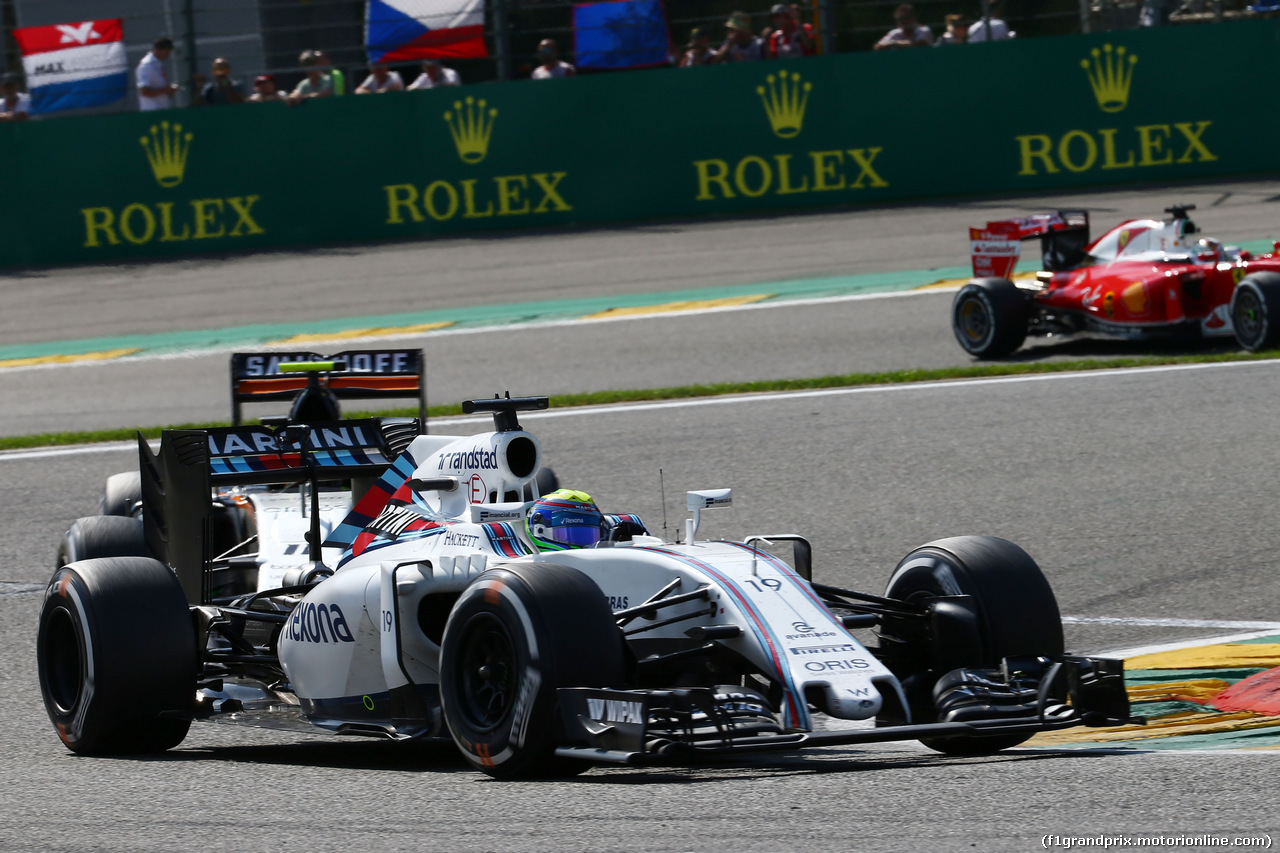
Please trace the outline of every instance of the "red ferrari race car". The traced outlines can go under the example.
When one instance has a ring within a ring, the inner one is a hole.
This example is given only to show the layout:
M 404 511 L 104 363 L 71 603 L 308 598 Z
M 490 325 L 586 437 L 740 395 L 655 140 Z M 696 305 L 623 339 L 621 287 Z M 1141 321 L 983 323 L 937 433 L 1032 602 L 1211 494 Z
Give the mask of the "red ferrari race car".
M 986 227 L 969 229 L 975 279 L 959 290 L 952 305 L 952 328 L 962 348 L 978 358 L 999 358 L 1015 352 L 1029 335 L 1045 336 L 1086 331 L 1131 339 L 1184 338 L 1232 336 L 1248 351 L 1268 350 L 1280 343 L 1280 242 L 1274 243 L 1272 252 L 1259 255 L 1203 237 L 1188 215 L 1194 204 L 1166 208 L 1167 220 L 1142 219 L 1125 221 L 1090 243 L 1088 212 L 1068 210 L 988 223 Z M 1044 268 L 1033 281 L 1010 281 L 1023 239 L 1041 239 Z

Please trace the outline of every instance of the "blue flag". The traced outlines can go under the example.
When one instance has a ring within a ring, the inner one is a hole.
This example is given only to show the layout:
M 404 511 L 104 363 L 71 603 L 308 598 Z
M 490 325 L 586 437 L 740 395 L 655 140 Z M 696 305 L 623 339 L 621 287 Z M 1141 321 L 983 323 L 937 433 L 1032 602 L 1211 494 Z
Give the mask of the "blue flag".
M 621 69 L 664 64 L 669 61 L 669 30 L 661 0 L 612 0 L 608 2 L 574 5 L 576 64 L 582 68 Z

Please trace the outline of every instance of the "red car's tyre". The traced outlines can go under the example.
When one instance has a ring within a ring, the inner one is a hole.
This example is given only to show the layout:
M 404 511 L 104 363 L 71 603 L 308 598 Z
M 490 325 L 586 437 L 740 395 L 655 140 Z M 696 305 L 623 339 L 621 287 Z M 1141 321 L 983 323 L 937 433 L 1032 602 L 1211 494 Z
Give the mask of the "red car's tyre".
M 563 687 L 621 687 L 625 677 L 625 640 L 599 587 L 583 573 L 555 564 L 528 564 L 492 570 L 477 578 L 463 593 L 451 612 L 442 637 L 440 695 L 446 722 L 456 744 L 471 763 L 490 776 L 506 779 L 572 775 L 588 768 L 587 762 L 555 757 L 557 690 Z
M 898 564 L 887 586 L 884 597 L 923 604 L 942 596 L 971 596 L 977 617 L 970 636 L 953 636 L 945 643 L 935 642 L 918 620 L 886 621 L 880 630 L 882 648 L 895 663 L 893 669 L 902 681 L 916 723 L 934 720 L 933 687 L 940 677 L 960 667 L 995 667 L 1006 657 L 1060 657 L 1065 649 L 1060 614 L 1052 588 L 1034 560 L 1013 542 L 989 536 L 960 536 L 932 542 L 911 552 Z M 988 754 L 1019 744 L 1030 735 L 1019 734 L 989 737 L 952 737 L 924 739 L 924 745 L 948 754 Z
M 1020 347 L 1026 338 L 1029 316 L 1029 297 L 1010 280 L 997 278 L 980 278 L 972 281 L 960 289 L 952 303 L 952 330 L 963 349 L 979 358 L 998 358 L 1009 355 Z
M 1237 341 L 1246 351 L 1255 352 L 1271 349 L 1280 344 L 1280 274 L 1269 272 L 1255 272 L 1248 275 L 1237 284 L 1230 303 L 1230 313 Z
M 39 681 L 47 712 L 65 746 L 80 754 L 147 753 L 165 751 L 181 742 L 189 729 L 197 676 L 198 656 L 195 627 L 182 589 L 172 571 L 154 559 L 121 557 L 80 561 L 57 570 L 49 584 L 39 619 L 37 658 Z

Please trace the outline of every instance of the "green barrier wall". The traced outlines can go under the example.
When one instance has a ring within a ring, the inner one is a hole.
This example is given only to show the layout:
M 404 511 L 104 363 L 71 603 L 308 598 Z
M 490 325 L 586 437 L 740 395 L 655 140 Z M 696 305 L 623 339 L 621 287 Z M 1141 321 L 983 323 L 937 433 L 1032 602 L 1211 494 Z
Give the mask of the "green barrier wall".
M 0 127 L 0 162 L 5 164 L 0 265 L 47 264 L 457 233 L 479 230 L 762 211 L 940 196 L 1191 178 L 1275 170 L 1279 119 L 1270 103 L 1280 61 L 1280 20 L 1266 20 L 699 69 L 676 69 L 314 101 L 297 108 L 274 104 L 41 121 Z

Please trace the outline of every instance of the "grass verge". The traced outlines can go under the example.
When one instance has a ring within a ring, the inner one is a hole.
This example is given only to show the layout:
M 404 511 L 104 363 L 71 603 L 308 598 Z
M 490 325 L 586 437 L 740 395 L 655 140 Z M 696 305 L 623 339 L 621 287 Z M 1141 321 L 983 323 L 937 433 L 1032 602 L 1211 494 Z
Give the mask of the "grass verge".
M 562 408 L 796 390 L 899 384 L 1007 376 L 1137 368 L 1166 365 L 1271 360 L 1280 356 L 1280 350 L 1261 353 L 1231 352 L 1225 353 L 1078 359 L 1039 363 L 1008 362 L 935 369 L 917 369 L 808 378 L 679 386 L 659 389 L 606 391 L 558 395 L 552 398 L 552 408 Z M 0 438 L 0 450 L 11 450 L 133 440 L 139 432 L 148 439 L 158 439 L 163 429 L 190 429 L 227 426 L 230 422 L 220 422 L 73 432 L 49 433 Z M 348 414 L 354 417 L 415 416 L 415 407 Z M 460 403 L 428 408 L 428 419 L 462 415 Z

